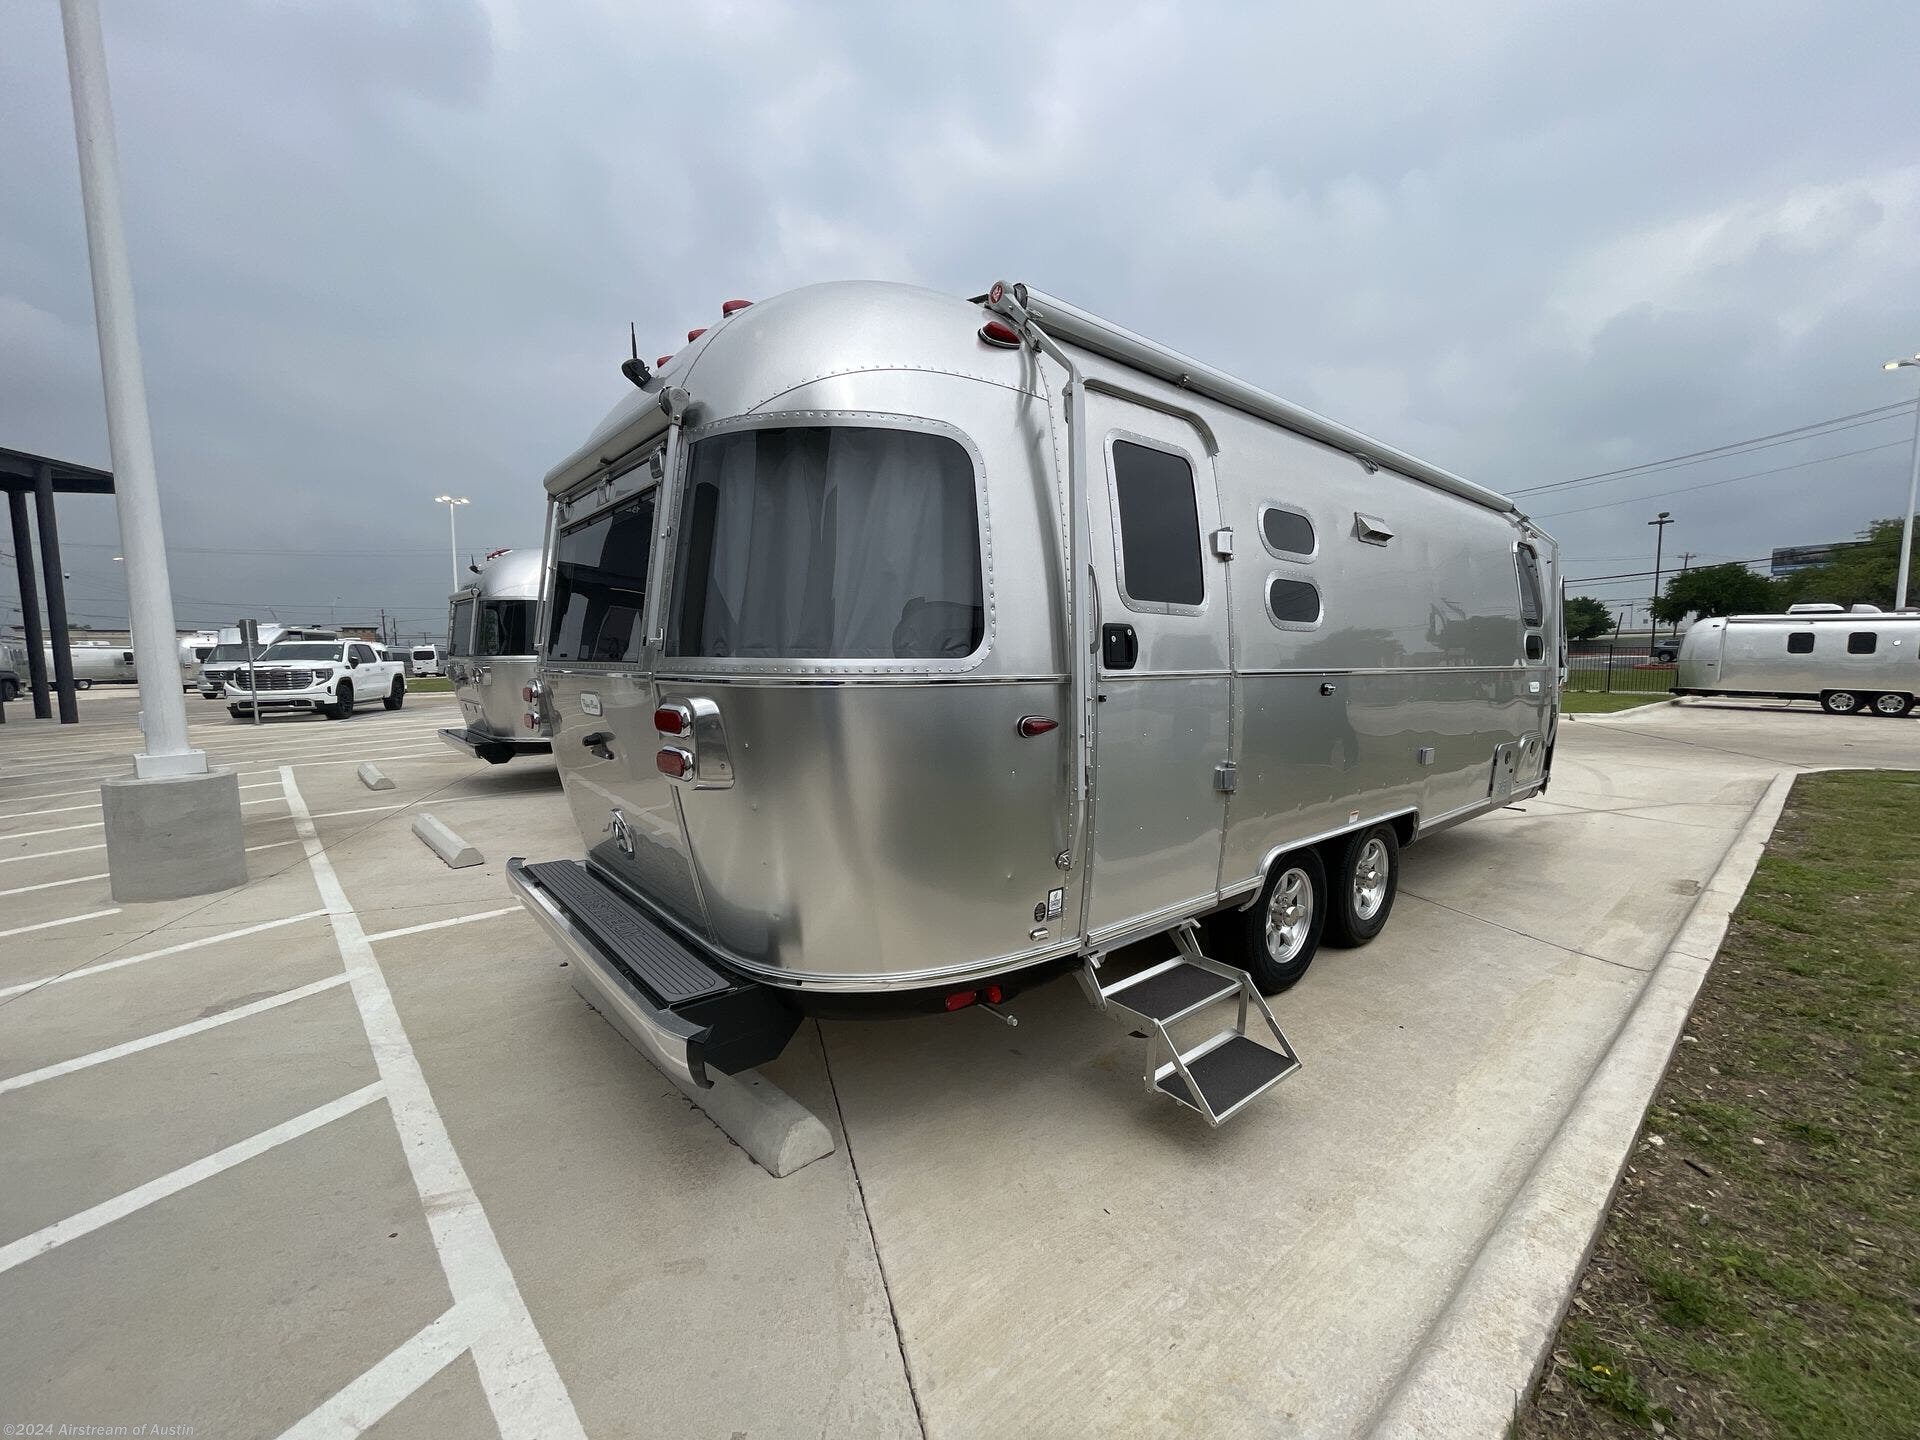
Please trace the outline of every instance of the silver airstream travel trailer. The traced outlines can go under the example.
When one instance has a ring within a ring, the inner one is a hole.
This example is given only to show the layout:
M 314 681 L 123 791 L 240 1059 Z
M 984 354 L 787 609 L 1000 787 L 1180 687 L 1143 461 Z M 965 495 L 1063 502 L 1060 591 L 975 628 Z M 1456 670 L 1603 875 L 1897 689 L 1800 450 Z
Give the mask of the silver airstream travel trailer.
M 448 743 L 490 763 L 502 764 L 521 754 L 544 753 L 550 749 L 549 730 L 543 718 L 531 712 L 527 693 L 537 674 L 535 626 L 542 573 L 541 556 L 535 551 L 500 550 L 490 553 L 478 570 L 476 582 L 451 596 L 446 669 L 464 713 L 462 726 L 439 731 Z
M 1890 613 L 1857 606 L 1852 612 L 1833 606 L 1798 606 L 1789 614 L 1736 616 L 1701 620 L 1686 633 L 1680 648 L 1674 693 L 1681 695 L 1748 697 L 1818 700 L 1829 713 L 1867 712 L 1892 717 L 1906 716 L 1920 694 L 1920 613 Z
M 803 1013 L 994 1008 L 1026 985 L 1071 970 L 1094 1003 L 1149 1037 L 1146 1085 L 1218 1123 L 1297 1066 L 1263 998 L 1300 977 L 1322 939 L 1363 944 L 1387 922 L 1404 844 L 1543 788 L 1554 739 L 1560 638 L 1556 547 L 1501 497 L 1038 293 L 1004 285 L 973 301 L 891 284 L 816 285 L 729 313 L 650 375 L 545 482 L 551 500 L 541 694 L 586 859 L 508 866 L 518 898 L 574 958 L 575 985 L 661 1067 L 696 1085 L 777 1055 Z M 1123 943 L 1171 932 L 1178 956 L 1119 979 L 1101 962 Z M 1176 1035 L 1225 1010 L 1197 1044 Z

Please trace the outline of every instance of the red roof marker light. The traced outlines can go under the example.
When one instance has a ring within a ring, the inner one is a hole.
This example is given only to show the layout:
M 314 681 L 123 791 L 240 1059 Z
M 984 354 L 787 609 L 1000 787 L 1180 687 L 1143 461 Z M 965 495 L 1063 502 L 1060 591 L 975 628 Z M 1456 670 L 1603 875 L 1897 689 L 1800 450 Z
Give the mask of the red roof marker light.
M 981 327 L 978 334 L 981 341 L 998 348 L 1018 348 L 1020 342 L 1017 334 L 1011 327 L 998 320 L 990 320 Z
M 754 302 L 750 300 L 740 299 L 732 299 L 723 302 L 722 309 L 723 317 L 728 317 L 740 310 L 750 307 Z
M 696 340 L 706 332 L 706 327 L 698 327 L 687 331 L 687 341 L 690 343 Z

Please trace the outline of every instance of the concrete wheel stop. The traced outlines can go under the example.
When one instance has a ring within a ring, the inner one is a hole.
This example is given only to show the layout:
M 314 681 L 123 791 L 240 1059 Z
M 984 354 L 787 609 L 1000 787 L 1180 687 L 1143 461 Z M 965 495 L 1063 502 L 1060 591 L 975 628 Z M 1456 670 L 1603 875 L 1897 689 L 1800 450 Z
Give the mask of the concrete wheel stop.
M 374 791 L 383 791 L 395 789 L 395 782 L 371 762 L 362 762 L 357 769 L 358 780 L 368 789 Z
M 483 863 L 483 856 L 478 849 L 463 839 L 437 818 L 427 812 L 419 812 L 412 822 L 412 832 L 451 868 L 465 868 Z

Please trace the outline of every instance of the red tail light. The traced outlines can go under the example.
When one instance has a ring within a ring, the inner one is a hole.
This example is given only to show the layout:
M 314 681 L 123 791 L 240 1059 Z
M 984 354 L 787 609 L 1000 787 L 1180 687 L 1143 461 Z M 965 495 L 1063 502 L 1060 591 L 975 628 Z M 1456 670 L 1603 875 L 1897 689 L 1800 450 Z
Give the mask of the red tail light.
M 696 340 L 705 333 L 706 327 L 699 327 L 687 331 L 687 341 L 690 343 Z
M 657 752 L 656 765 L 659 773 L 676 780 L 685 779 L 692 775 L 694 770 L 694 757 L 687 751 L 674 747 L 663 747 Z
M 754 302 L 744 299 L 732 299 L 724 302 L 722 307 L 723 317 L 732 315 L 738 311 L 751 306 Z
M 536 698 L 536 693 L 533 686 L 530 684 L 522 687 L 522 698 L 524 703 L 532 704 Z
M 677 706 L 662 706 L 654 711 L 654 721 L 657 731 L 662 735 L 681 736 L 689 732 L 689 718 L 685 710 Z
M 998 984 L 986 986 L 980 993 L 981 999 L 989 1004 L 996 1005 L 1002 1003 L 1004 996 L 1004 991 Z
M 529 731 L 538 731 L 541 723 L 538 715 L 532 711 L 528 711 L 523 714 L 523 724 Z
M 1050 732 L 1058 727 L 1058 722 L 1050 717 L 1028 715 L 1020 718 L 1016 725 L 1017 733 L 1024 738 L 1033 738 Z
M 671 361 L 674 357 L 670 354 L 657 357 L 655 369 L 657 370 L 665 368 Z
M 978 333 L 980 339 L 984 342 L 999 348 L 1017 348 L 1020 342 L 1017 334 L 1011 327 L 998 320 L 990 320 L 981 327 Z
M 970 990 L 963 990 L 948 994 L 943 1001 L 944 1009 L 950 1013 L 977 1003 L 979 997 L 976 991 Z

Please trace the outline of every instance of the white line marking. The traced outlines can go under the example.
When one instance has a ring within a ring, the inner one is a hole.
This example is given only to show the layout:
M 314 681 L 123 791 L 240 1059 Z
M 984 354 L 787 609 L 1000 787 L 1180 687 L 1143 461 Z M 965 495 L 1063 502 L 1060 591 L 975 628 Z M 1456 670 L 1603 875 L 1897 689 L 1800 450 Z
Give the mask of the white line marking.
M 289 765 L 281 771 L 293 817 L 340 950 L 380 1074 L 388 1091 L 390 1108 L 454 1302 L 471 1318 L 475 1363 L 497 1425 L 504 1436 L 537 1435 L 555 1440 L 586 1440 L 577 1413 L 530 1314 L 484 1210 L 448 1136 L 373 949 L 328 858 Z
M 54 850 L 0 858 L 0 864 L 15 863 L 106 849 L 103 843 Z M 406 803 L 387 806 L 366 807 L 330 812 L 320 812 L 311 818 L 331 818 L 407 808 Z M 278 841 L 271 844 L 245 847 L 248 851 L 295 843 L 294 841 Z M 263 817 L 255 823 L 270 823 L 291 819 L 291 815 L 275 817 Z M 0 842 L 20 837 L 0 834 Z M 422 802 L 406 802 L 415 805 Z
M 35 891 L 110 878 L 110 872 L 102 872 L 73 878 L 17 887 L 0 891 L 0 898 Z
M 26 832 L 0 832 L 0 840 L 11 840 L 101 827 L 105 821 L 95 821 L 68 825 Z M 283 803 L 284 796 L 273 796 L 240 801 L 242 807 Z
M 81 922 L 97 918 L 103 918 L 121 913 L 120 908 L 114 907 L 80 914 L 60 919 L 41 922 L 0 931 L 0 939 Z
M 71 810 L 99 808 L 100 802 L 96 800 L 89 805 L 61 807 L 57 810 L 23 811 L 0 813 L 0 819 L 17 818 L 26 818 L 36 815 Z M 90 788 L 31 797 L 23 796 L 10 797 L 14 799 L 41 799 L 70 798 L 83 795 L 98 795 L 98 786 Z M 239 789 L 279 788 L 279 780 L 240 784 Z
M 323 916 L 327 911 L 318 909 L 184 942 L 164 948 L 103 962 L 41 979 L 0 988 L 0 999 L 55 984 L 64 983 L 85 977 L 206 946 Z
M 522 906 L 516 905 L 370 934 L 365 937 L 370 941 L 380 941 L 482 921 L 504 916 L 524 913 Z
M 38 852 L 16 856 L 0 857 L 0 864 L 17 863 L 105 849 L 105 843 L 57 849 L 52 851 Z
M 462 1307 L 455 1305 L 283 1433 L 279 1440 L 355 1440 L 471 1347 L 471 1334 Z
M 327 758 L 292 761 L 295 768 L 335 764 L 356 764 L 365 760 L 408 760 L 442 759 L 457 765 L 462 757 L 445 745 L 401 740 L 392 743 L 418 746 L 401 753 L 392 752 L 369 754 L 350 750 Z M 90 776 L 82 775 L 61 776 L 57 781 L 50 776 L 0 776 L 0 783 L 70 783 L 87 780 L 100 781 L 126 775 L 129 769 L 122 767 Z M 0 799 L 14 802 L 44 798 L 46 796 L 22 792 L 3 795 Z M 282 767 L 267 767 L 239 770 L 242 777 L 272 774 Z M 219 756 L 211 757 L 217 764 Z
M 383 1095 L 384 1085 L 375 1082 L 111 1199 L 0 1247 L 0 1274 L 289 1141 L 305 1135 L 361 1108 Z
M 181 1039 L 303 999 L 347 983 L 346 974 L 339 974 L 195 1021 L 35 1070 L 0 1079 L 0 1095 L 5 1093 Z

